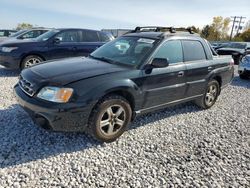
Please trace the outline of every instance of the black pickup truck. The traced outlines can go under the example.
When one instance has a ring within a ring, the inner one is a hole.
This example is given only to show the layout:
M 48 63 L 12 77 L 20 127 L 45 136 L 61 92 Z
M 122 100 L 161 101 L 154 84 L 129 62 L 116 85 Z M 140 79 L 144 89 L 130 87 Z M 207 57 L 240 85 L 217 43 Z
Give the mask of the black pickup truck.
M 189 101 L 193 101 L 198 105 L 205 109 L 213 106 L 222 89 L 229 84 L 233 77 L 234 71 L 234 64 L 231 57 L 218 57 L 212 49 L 209 43 L 190 30 L 184 31 L 166 27 L 147 28 L 137 27 L 134 31 L 106 44 L 95 51 L 88 57 L 69 58 L 38 64 L 22 71 L 19 82 L 14 88 L 17 99 L 21 105 L 41 127 L 57 131 L 86 131 L 101 141 L 108 142 L 114 141 L 127 129 L 130 122 L 138 115 L 150 112 L 173 105 Z

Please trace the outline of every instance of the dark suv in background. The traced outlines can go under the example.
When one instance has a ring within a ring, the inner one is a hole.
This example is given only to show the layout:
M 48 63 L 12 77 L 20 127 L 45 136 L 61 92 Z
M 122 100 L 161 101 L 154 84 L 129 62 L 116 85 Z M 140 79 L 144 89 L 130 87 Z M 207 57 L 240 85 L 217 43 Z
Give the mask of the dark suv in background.
M 23 40 L 7 41 L 0 44 L 0 64 L 7 68 L 12 69 L 23 69 L 46 60 L 56 59 L 70 57 L 82 56 L 86 56 L 105 43 L 113 39 L 112 35 L 104 32 L 92 30 L 82 29 L 74 29 L 68 28 L 66 29 L 53 29 L 36 38 L 32 40 Z

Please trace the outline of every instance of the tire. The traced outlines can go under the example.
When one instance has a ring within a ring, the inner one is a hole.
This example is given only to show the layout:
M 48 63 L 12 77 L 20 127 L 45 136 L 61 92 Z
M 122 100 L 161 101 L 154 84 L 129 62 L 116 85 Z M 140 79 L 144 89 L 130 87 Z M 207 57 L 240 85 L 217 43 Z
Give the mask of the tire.
M 195 104 L 204 109 L 207 109 L 213 106 L 215 103 L 219 95 L 220 91 L 220 86 L 218 82 L 219 81 L 213 80 L 211 80 L 208 84 L 204 94 L 202 97 L 196 100 L 195 99 Z
M 21 68 L 22 70 L 26 68 L 28 68 L 33 65 L 37 64 L 43 61 L 44 60 L 40 57 L 35 55 L 30 55 L 26 57 L 25 57 L 21 63 Z
M 239 65 L 239 63 L 242 57 L 239 53 L 238 55 L 232 55 L 233 59 L 234 59 L 234 63 L 235 65 Z
M 249 78 L 247 74 L 243 73 L 239 74 L 239 77 L 242 79 L 248 79 Z
M 120 96 L 116 95 L 110 95 L 106 97 L 105 97 L 100 101 L 99 101 L 94 109 L 93 109 L 91 114 L 89 120 L 88 126 L 86 131 L 94 138 L 102 142 L 112 142 L 114 141 L 124 133 L 128 127 L 129 124 L 131 120 L 132 115 L 132 111 L 128 101 L 124 98 Z

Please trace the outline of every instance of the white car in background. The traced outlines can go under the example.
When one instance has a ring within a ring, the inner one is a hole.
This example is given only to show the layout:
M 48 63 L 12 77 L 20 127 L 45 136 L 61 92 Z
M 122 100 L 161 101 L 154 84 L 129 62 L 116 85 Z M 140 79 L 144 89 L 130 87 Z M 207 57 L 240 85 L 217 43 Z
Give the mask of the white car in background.
M 238 70 L 238 71 L 240 78 L 245 79 L 250 78 L 250 55 L 247 55 L 243 57 L 239 65 Z

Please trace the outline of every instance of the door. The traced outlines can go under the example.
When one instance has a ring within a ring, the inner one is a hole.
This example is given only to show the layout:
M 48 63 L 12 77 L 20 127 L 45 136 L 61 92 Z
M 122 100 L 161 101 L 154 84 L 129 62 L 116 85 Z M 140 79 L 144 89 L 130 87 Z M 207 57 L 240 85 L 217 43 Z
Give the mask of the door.
M 64 31 L 63 31 L 54 36 L 50 43 L 48 55 L 49 57 L 49 59 L 56 59 L 69 57 L 73 57 L 77 56 L 78 45 L 80 42 L 80 37 L 79 30 L 66 30 Z M 55 42 L 55 39 L 57 39 L 57 42 Z
M 82 30 L 81 32 L 80 30 L 81 36 L 81 42 L 77 44 L 77 56 L 87 56 L 95 50 L 104 44 L 104 42 L 100 42 L 99 36 L 97 31 L 86 30 Z
M 190 97 L 199 95 L 203 94 L 206 87 L 206 82 L 209 72 L 211 72 L 214 68 L 213 64 L 212 63 L 210 59 L 209 61 L 205 52 L 205 49 L 202 43 L 198 40 L 183 40 L 182 42 L 184 55 L 184 59 L 187 69 L 186 73 L 187 85 L 187 97 Z
M 172 41 L 167 41 L 162 44 L 156 51 L 152 58 L 164 58 L 169 60 L 169 66 L 164 68 L 154 68 L 151 73 L 143 72 L 144 76 L 144 80 L 143 82 L 142 89 L 145 95 L 144 100 L 143 108 L 155 107 L 159 105 L 163 105 L 178 100 L 183 99 L 186 89 L 186 84 L 185 77 L 186 67 L 183 61 L 183 53 L 182 48 L 181 41 L 177 40 L 170 40 Z

